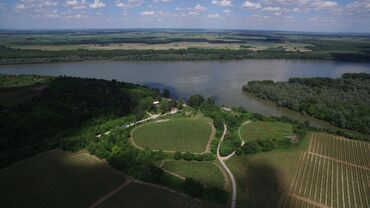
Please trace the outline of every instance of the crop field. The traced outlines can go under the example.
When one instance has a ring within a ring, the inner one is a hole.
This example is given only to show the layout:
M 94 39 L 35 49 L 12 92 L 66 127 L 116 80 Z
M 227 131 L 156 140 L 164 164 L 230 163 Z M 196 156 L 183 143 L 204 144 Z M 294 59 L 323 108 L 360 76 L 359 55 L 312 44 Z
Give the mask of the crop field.
M 219 167 L 215 164 L 211 162 L 205 161 L 201 162 L 195 161 L 167 161 L 163 164 L 162 168 L 175 174 L 184 177 L 190 177 L 195 180 L 200 182 L 208 187 L 215 187 L 224 188 L 225 182 L 225 178 L 222 172 Z
M 130 183 L 125 187 L 105 201 L 98 206 L 98 208 L 132 208 L 136 207 L 145 208 L 170 208 L 174 207 L 181 208 L 189 208 L 194 207 L 205 208 L 216 207 L 211 205 L 197 200 L 190 197 L 186 195 L 175 193 L 171 191 L 164 189 L 143 184 L 135 183 Z
M 155 150 L 172 151 L 179 151 L 183 152 L 188 151 L 197 153 L 201 153 L 207 150 L 207 145 L 210 139 L 214 138 L 214 133 L 213 128 L 207 119 L 200 118 L 178 118 L 176 119 L 164 120 L 145 124 L 139 127 L 133 131 L 131 136 L 134 143 L 138 146 L 142 148 L 147 148 Z
M 237 183 L 237 207 L 253 207 L 264 208 L 277 207 L 285 193 L 287 192 L 291 180 L 295 175 L 295 171 L 299 165 L 300 154 L 307 150 L 309 142 L 305 138 L 300 146 L 292 148 L 288 150 L 276 150 L 269 152 L 247 155 L 243 155 L 231 158 L 227 161 L 227 165 L 233 173 Z
M 277 122 L 255 121 L 256 122 L 251 122 L 244 125 L 240 128 L 240 134 L 241 138 L 245 141 L 260 139 L 279 139 L 284 138 L 288 136 L 293 135 L 293 127 L 290 123 Z
M 0 171 L 0 201 L 1 207 L 25 207 L 34 208 L 53 207 L 87 207 L 106 194 L 120 185 L 126 180 L 124 176 L 108 166 L 105 162 L 87 154 L 71 154 L 60 151 L 51 151 L 38 155 Z
M 333 207 L 337 208 L 354 207 L 370 207 L 370 188 L 369 143 L 354 141 L 327 134 L 316 133 L 312 135 L 310 147 L 307 152 L 302 154 L 299 168 L 295 179 L 291 185 L 289 191 L 280 207 Z

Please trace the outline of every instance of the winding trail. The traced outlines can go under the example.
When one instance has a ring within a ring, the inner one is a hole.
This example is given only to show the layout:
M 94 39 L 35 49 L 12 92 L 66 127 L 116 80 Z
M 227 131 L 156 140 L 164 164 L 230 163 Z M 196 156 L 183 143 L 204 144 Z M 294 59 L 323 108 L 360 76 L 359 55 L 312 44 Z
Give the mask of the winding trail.
M 244 122 L 238 129 L 238 133 L 239 137 L 240 138 L 242 143 L 241 145 L 242 147 L 245 143 L 245 142 L 241 135 L 241 131 L 240 133 L 242 127 L 247 124 L 251 122 L 249 121 Z
M 236 206 L 236 196 L 237 192 L 236 183 L 235 179 L 232 173 L 229 169 L 224 162 L 224 160 L 228 159 L 230 155 L 226 157 L 222 157 L 219 152 L 220 146 L 227 132 L 227 127 L 224 123 L 224 131 L 221 138 L 217 148 L 217 157 L 223 167 L 227 172 L 229 175 L 231 180 L 232 190 L 231 208 L 235 208 Z

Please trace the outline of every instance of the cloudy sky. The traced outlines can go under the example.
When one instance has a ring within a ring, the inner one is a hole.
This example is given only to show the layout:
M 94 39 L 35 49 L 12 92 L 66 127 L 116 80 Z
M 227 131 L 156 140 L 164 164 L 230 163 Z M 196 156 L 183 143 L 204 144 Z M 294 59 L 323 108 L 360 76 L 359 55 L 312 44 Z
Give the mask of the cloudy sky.
M 370 32 L 370 0 L 247 0 L 124 0 L 0 0 L 0 29 L 63 29 L 86 28 L 202 28 L 225 29 L 251 29 L 274 30 L 305 31 L 330 32 Z

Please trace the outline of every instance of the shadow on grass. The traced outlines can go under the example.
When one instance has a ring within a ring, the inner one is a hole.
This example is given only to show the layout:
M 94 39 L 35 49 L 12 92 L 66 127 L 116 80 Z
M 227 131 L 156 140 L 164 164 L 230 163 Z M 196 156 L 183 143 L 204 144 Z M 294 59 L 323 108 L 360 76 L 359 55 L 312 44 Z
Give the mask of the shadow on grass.
M 238 185 L 238 202 L 239 207 L 248 207 L 269 208 L 278 207 L 281 199 L 283 195 L 286 190 L 282 180 L 279 175 L 278 171 L 273 167 L 267 163 L 259 161 L 257 164 L 257 162 L 249 164 L 244 170 L 245 171 L 244 176 L 241 181 L 244 183 Z

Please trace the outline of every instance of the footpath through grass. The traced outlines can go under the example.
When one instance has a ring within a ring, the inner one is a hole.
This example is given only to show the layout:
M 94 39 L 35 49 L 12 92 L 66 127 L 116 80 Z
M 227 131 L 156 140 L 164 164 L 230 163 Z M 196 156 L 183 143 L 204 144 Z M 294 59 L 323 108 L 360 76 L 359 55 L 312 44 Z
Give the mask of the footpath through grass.
M 230 169 L 235 177 L 237 184 L 237 207 L 278 207 L 278 206 L 283 195 L 288 189 L 290 181 L 294 178 L 301 154 L 303 152 L 307 149 L 309 141 L 309 136 L 307 136 L 300 146 L 287 150 L 275 150 L 270 152 L 247 155 L 235 156 L 227 161 L 227 165 Z
M 132 138 L 136 145 L 143 148 L 148 148 L 154 150 L 177 151 L 183 152 L 187 151 L 195 153 L 201 153 L 206 150 L 206 147 L 210 138 L 212 131 L 211 125 L 208 123 L 207 119 L 199 118 L 177 118 L 175 119 L 161 120 L 145 124 L 139 127 L 132 132 Z
M 290 123 L 277 122 L 255 121 L 256 122 L 251 122 L 244 125 L 240 128 L 240 133 L 243 140 L 246 141 L 254 140 L 259 139 L 280 139 L 293 135 L 293 127 Z
M 173 173 L 183 177 L 190 177 L 197 181 L 201 182 L 203 184 L 208 187 L 217 187 L 223 189 L 225 182 L 225 178 L 221 170 L 212 162 L 204 161 L 200 162 L 196 161 L 186 161 L 180 160 L 178 161 L 167 161 L 163 164 L 162 168 Z

